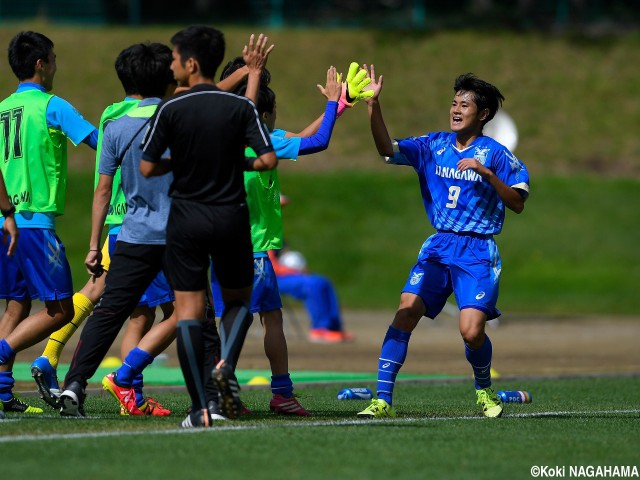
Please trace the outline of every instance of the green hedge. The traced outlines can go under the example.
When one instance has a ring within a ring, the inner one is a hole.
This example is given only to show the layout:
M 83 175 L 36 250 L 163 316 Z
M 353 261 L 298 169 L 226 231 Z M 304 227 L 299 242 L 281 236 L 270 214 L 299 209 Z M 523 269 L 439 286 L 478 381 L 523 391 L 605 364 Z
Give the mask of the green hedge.
M 508 313 L 591 314 L 636 314 L 640 306 L 637 288 L 640 283 L 640 229 L 633 223 L 640 203 L 640 181 L 620 179 L 603 180 L 594 177 L 582 176 L 577 178 L 551 177 L 533 177 L 531 196 L 522 215 L 508 213 L 503 232 L 497 239 L 503 261 L 503 267 L 499 308 Z M 386 170 L 373 172 L 347 171 L 319 173 L 297 172 L 290 168 L 281 173 L 282 188 L 292 201 L 284 210 L 285 237 L 290 247 L 303 252 L 312 271 L 328 275 L 335 283 L 345 308 L 396 308 L 400 290 L 425 238 L 433 232 L 423 208 L 416 176 L 410 168 L 388 166 Z M 67 214 L 59 219 L 59 233 L 67 248 L 77 289 L 88 279 L 82 265 L 88 244 L 92 181 L 89 173 L 72 173 L 69 183 L 73 195 L 68 203 Z

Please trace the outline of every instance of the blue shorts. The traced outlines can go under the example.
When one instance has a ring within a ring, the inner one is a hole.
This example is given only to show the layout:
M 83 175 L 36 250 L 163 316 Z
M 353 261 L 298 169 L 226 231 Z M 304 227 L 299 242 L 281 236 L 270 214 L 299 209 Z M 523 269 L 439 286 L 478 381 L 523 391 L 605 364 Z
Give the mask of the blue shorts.
M 16 260 L 15 255 L 10 257 L 7 256 L 8 247 L 9 243 L 5 244 L 0 241 L 0 298 L 5 299 L 10 299 L 22 301 L 26 300 L 30 297 L 25 280 L 21 273 Z M 0 238 L 3 238 L 3 233 L 0 229 Z
M 19 300 L 33 299 L 38 298 L 43 301 L 62 300 L 73 296 L 74 292 L 70 268 L 66 255 L 65 248 L 53 229 L 21 228 L 19 244 L 13 257 L 6 257 L 7 245 L 1 244 L 3 235 L 0 230 L 0 298 Z
M 160 271 L 141 297 L 137 306 L 147 306 L 153 308 L 166 303 L 173 302 L 175 298 L 173 291 L 166 278 L 163 271 Z M 108 236 L 109 246 L 109 255 L 112 255 L 115 249 L 117 238 L 117 234 L 113 234 Z
M 155 307 L 167 303 L 172 302 L 176 299 L 163 271 L 160 271 L 154 279 L 140 299 L 138 306 L 142 306 Z
M 501 315 L 496 307 L 501 269 L 501 260 L 497 246 L 492 236 L 438 232 L 427 239 L 422 246 L 417 262 L 412 268 L 408 279 L 402 291 L 420 296 L 426 306 L 425 316 L 434 319 L 442 310 L 448 297 L 454 293 L 459 309 L 472 308 L 485 312 L 488 321 Z
M 274 310 L 281 309 L 282 305 L 276 276 L 268 256 L 254 258 L 254 278 L 250 309 L 251 313 L 265 312 Z M 224 310 L 224 304 L 219 283 L 216 277 L 213 265 L 211 265 L 210 273 L 211 275 L 211 284 L 214 301 L 214 305 L 216 316 L 220 317 Z

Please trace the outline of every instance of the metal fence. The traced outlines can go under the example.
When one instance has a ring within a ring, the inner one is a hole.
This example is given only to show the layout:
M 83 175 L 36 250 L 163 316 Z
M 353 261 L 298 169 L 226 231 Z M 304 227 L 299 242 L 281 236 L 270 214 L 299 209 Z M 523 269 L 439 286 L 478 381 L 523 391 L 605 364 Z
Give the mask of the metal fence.
M 534 29 L 578 29 L 608 26 L 611 31 L 634 29 L 640 25 L 640 0 L 456 0 L 314 0 L 192 0 L 183 0 L 177 5 L 171 0 L 0 0 L 0 21 L 19 19 L 42 18 L 53 21 L 111 24 L 142 24 L 187 22 L 265 25 L 271 28 L 308 26 L 327 27 L 356 27 L 430 30 L 446 28 L 506 28 L 518 30 Z

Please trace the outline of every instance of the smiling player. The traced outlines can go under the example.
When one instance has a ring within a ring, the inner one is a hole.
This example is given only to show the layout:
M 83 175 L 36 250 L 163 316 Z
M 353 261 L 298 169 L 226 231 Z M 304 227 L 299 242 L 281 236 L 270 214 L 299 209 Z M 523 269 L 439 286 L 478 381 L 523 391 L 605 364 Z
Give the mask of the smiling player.
M 483 126 L 494 117 L 504 98 L 496 87 L 470 74 L 459 75 L 454 84 L 454 95 L 449 112 L 451 132 L 436 132 L 395 141 L 390 138 L 383 118 L 379 100 L 383 78 L 376 79 L 373 64 L 370 69 L 371 87 L 375 94 L 367 100 L 372 134 L 377 150 L 391 164 L 412 166 L 419 177 L 424 206 L 430 221 L 437 232 L 425 241 L 402 291 L 399 308 L 386 334 L 379 359 L 377 398 L 357 416 L 373 418 L 396 417 L 395 410 L 391 407 L 395 379 L 406 357 L 411 333 L 423 316 L 434 319 L 443 308 L 448 297 L 454 293 L 460 311 L 459 328 L 465 344 L 465 353 L 474 373 L 477 401 L 486 417 L 499 417 L 502 413 L 502 403 L 491 387 L 492 344 L 485 332 L 486 321 L 498 317 L 500 313 L 496 306 L 501 268 L 501 262 L 494 236 L 501 232 L 505 214 L 505 206 L 517 213 L 521 213 L 529 193 L 529 177 L 526 167 L 504 146 L 483 134 Z

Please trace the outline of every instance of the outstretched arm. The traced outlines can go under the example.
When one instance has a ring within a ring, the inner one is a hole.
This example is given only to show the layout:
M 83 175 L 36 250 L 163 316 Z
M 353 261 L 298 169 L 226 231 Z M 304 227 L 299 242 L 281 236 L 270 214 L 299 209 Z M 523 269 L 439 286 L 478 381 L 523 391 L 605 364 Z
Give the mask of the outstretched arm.
M 337 116 L 338 101 L 342 91 L 342 87 L 339 81 L 335 67 L 331 66 L 327 72 L 326 87 L 319 86 L 320 90 L 327 98 L 327 103 L 325 108 L 325 112 L 320 118 L 320 124 L 316 130 L 312 135 L 302 138 L 300 143 L 299 154 L 304 155 L 315 153 L 324 150 L 328 147 Z
M 301 131 L 297 133 L 287 131 L 284 138 L 303 137 L 310 137 L 316 133 L 320 128 L 323 122 L 325 116 L 325 112 L 318 117 L 314 121 Z M 328 101 L 332 100 L 338 101 L 340 97 L 340 94 L 336 100 L 335 97 L 335 93 L 333 90 L 330 94 L 327 90 L 328 84 L 328 77 L 327 80 L 327 85 L 324 87 L 318 83 L 317 87 L 322 94 L 322 95 L 326 97 Z M 338 77 L 336 72 L 336 81 L 339 81 Z
M 224 91 L 229 92 L 233 91 L 247 76 L 249 74 L 249 70 L 247 66 L 245 66 L 238 69 L 232 73 L 227 77 L 219 81 L 216 85 L 219 89 Z
M 371 132 L 378 152 L 381 156 L 393 156 L 393 151 L 392 142 L 385 124 L 379 101 L 379 95 L 381 91 L 383 83 L 383 75 L 376 79 L 374 65 L 371 65 L 369 75 L 371 79 L 370 88 L 374 91 L 373 95 L 365 100 L 368 106 Z
M 301 137 L 308 137 L 313 135 L 317 132 L 321 125 L 325 114 L 324 113 L 317 118 L 309 125 L 303 130 L 297 133 L 291 132 L 286 132 L 285 136 L 286 138 Z
M 296 134 L 288 131 L 284 136 L 288 138 L 297 137 L 301 137 L 300 147 L 298 154 L 303 155 L 315 153 L 327 149 L 337 117 L 338 101 L 342 91 L 342 87 L 337 73 L 335 67 L 331 66 L 327 72 L 327 78 L 325 87 L 318 85 L 319 90 L 327 99 L 325 112 L 300 133 Z
M 320 128 L 325 117 L 325 113 L 323 113 L 304 129 L 298 133 L 290 132 L 286 132 L 285 136 L 286 138 L 301 137 L 310 137 L 316 133 Z M 317 86 L 321 93 L 329 100 L 335 100 L 335 98 L 330 98 L 326 88 L 318 84 Z M 339 101 L 339 95 L 338 98 Z
M 369 97 L 374 93 L 365 89 L 371 81 L 365 68 L 360 68 L 357 62 L 351 62 L 346 80 L 341 83 L 341 94 L 338 98 L 338 106 L 336 118 L 339 118 L 346 108 L 351 108 L 358 100 Z M 300 133 L 287 132 L 285 137 L 289 138 L 294 137 L 308 137 L 316 133 L 321 126 L 323 121 L 323 114 L 315 120 Z M 329 100 L 334 100 L 329 95 L 325 87 L 317 85 L 318 89 Z M 339 83 L 342 81 L 342 74 L 337 74 L 337 79 Z M 351 92 L 353 97 L 349 96 Z
M 245 96 L 257 104 L 258 100 L 258 92 L 260 85 L 261 74 L 265 67 L 270 53 L 276 45 L 272 45 L 267 48 L 268 37 L 260 34 L 254 47 L 254 35 L 252 34 L 249 40 L 249 45 L 244 47 L 243 52 L 243 57 L 245 61 L 248 72 L 248 81 Z

